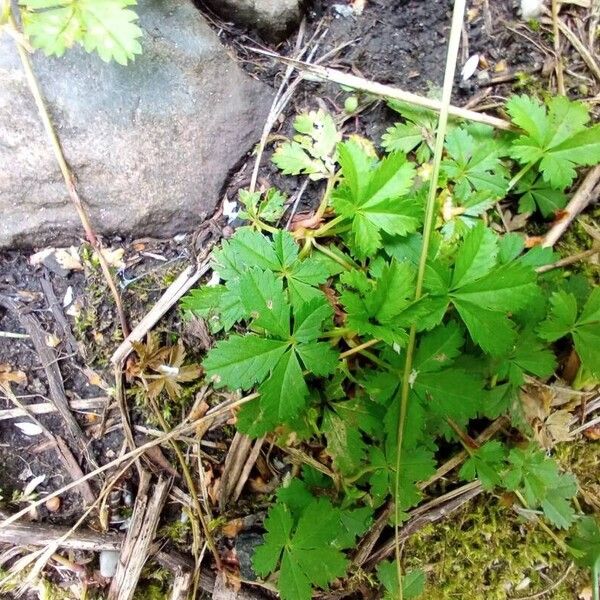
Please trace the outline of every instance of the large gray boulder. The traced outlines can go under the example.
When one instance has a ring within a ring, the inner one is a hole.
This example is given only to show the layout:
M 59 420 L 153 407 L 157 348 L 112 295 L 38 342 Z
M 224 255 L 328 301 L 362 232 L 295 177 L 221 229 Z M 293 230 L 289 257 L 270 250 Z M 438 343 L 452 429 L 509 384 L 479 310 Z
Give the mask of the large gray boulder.
M 255 29 L 267 40 L 275 42 L 282 41 L 299 25 L 304 13 L 305 0 L 200 0 L 218 15 L 237 24 Z
M 144 34 L 142 41 L 143 54 L 127 67 L 103 63 L 98 57 L 74 48 L 61 58 L 48 58 L 37 51 L 32 61 L 66 156 L 78 180 L 80 193 L 90 210 L 94 226 L 99 232 L 166 237 L 196 227 L 204 216 L 214 211 L 229 175 L 257 141 L 271 102 L 271 89 L 247 76 L 227 53 L 198 10 L 189 0 L 141 0 L 136 8 Z M 20 66 L 18 56 L 10 36 L 1 35 L 0 48 L 0 247 L 68 243 L 83 233 L 70 201 Z

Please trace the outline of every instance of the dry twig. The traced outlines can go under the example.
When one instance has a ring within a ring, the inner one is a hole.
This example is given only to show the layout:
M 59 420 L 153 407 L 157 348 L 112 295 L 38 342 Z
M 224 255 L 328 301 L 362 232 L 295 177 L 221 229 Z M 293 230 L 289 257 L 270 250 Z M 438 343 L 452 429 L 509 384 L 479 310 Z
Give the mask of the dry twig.
M 600 194 L 600 165 L 597 165 L 589 171 L 566 207 L 561 213 L 560 219 L 554 223 L 550 230 L 546 234 L 541 245 L 544 247 L 553 247 L 577 215 L 587 207 L 591 203 L 597 200 Z
M 140 480 L 136 500 L 127 535 L 121 549 L 120 559 L 107 596 L 108 600 L 132 600 L 144 565 L 148 558 L 164 504 L 168 495 L 172 480 L 159 478 L 158 482 L 153 486 L 150 485 L 151 474 L 143 470 Z
M 385 98 L 391 98 L 433 110 L 437 112 L 441 111 L 441 103 L 437 100 L 402 90 L 396 87 L 382 84 L 375 82 L 331 68 L 283 57 L 275 53 L 253 48 L 254 52 L 276 59 L 295 68 L 311 77 L 324 81 L 328 81 Z M 448 110 L 450 115 L 467 120 L 487 124 L 501 130 L 512 130 L 513 126 L 509 121 L 451 105 Z

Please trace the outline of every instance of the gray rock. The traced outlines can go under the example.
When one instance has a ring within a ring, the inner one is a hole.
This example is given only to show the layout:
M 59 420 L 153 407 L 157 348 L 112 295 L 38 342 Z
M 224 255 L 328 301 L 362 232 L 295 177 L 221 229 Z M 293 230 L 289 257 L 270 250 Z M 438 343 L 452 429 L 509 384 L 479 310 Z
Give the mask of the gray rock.
M 203 0 L 216 14 L 237 24 L 254 28 L 267 40 L 278 42 L 286 38 L 299 24 L 304 13 L 305 0 Z
M 228 177 L 258 139 L 272 100 L 271 89 L 245 75 L 230 57 L 191 0 L 142 0 L 137 7 L 143 32 L 143 54 L 127 67 L 104 63 L 96 56 L 74 48 L 61 58 L 48 58 L 37 52 L 32 61 L 67 158 L 77 178 L 81 195 L 88 206 L 98 232 L 165 237 L 195 228 L 215 208 Z M 0 247 L 66 243 L 84 235 L 67 193 L 20 66 L 18 56 L 9 35 L 0 36 L 0 215 Z

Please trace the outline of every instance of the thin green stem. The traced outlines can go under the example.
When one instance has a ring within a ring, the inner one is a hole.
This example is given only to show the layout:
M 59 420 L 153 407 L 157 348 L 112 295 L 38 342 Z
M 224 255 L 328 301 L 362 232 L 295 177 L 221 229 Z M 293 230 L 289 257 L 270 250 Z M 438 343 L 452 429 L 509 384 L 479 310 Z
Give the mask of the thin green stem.
M 335 253 L 327 247 L 320 244 L 313 239 L 312 242 L 313 247 L 339 264 L 346 270 L 350 270 L 354 268 L 359 268 L 356 264 L 349 262 Z
M 341 328 L 335 328 L 331 330 L 320 333 L 318 337 L 330 338 L 345 337 L 343 336 L 356 333 L 350 328 L 345 328 L 339 327 Z
M 546 524 L 542 518 L 537 518 L 536 522 L 553 540 L 556 544 L 563 552 L 568 553 L 568 548 L 564 541 L 560 539 L 550 527 Z M 522 493 L 515 489 L 514 494 L 519 500 L 523 507 L 527 510 L 532 510 L 528 504 Z
M 593 600 L 600 600 L 600 560 L 596 560 L 592 568 L 592 576 L 593 596 Z
M 509 182 L 506 192 L 507 193 L 512 190 L 515 185 L 534 167 L 534 163 L 530 163 L 521 169 Z
M 328 178 L 326 188 L 316 213 L 317 218 L 321 218 L 327 209 L 333 188 L 337 180 L 337 176 L 335 174 Z
M 314 240 L 310 237 L 308 237 L 304 239 L 304 244 L 299 254 L 299 259 L 303 259 L 309 254 L 311 249 L 314 242 Z
M 256 217 L 252 221 L 252 223 L 260 229 L 268 232 L 273 234 L 278 233 L 279 229 L 268 224 L 263 222 L 263 221 Z
M 168 441 L 176 455 L 179 462 L 192 500 L 192 504 L 203 531 L 207 545 L 213 555 L 218 570 L 221 571 L 221 559 L 208 525 L 196 490 L 194 481 L 184 456 L 177 441 L 173 439 Z M 149 403 L 156 417 L 165 433 L 169 433 L 171 429 L 166 421 L 154 399 L 149 399 Z M 197 544 L 197 549 L 199 552 L 199 544 Z M 200 565 L 195 565 L 199 569 Z
M 360 353 L 369 348 L 379 343 L 381 341 L 378 339 L 371 339 L 340 354 L 340 358 L 343 359 L 353 355 L 357 353 Z
M 434 219 L 436 198 L 445 137 L 459 45 L 462 31 L 462 27 L 466 5 L 466 0 L 455 0 L 448 49 L 440 113 L 435 144 L 433 166 L 426 209 L 423 233 L 423 243 L 419 262 L 414 299 L 418 301 L 421 297 L 423 292 L 423 285 Z M 396 472 L 394 490 L 394 504 L 395 554 L 398 580 L 399 600 L 403 599 L 400 532 L 399 524 L 400 520 L 399 494 L 400 490 L 399 486 L 402 458 L 402 450 L 410 387 L 411 374 L 413 369 L 413 358 L 416 342 L 416 328 L 413 324 L 410 330 L 406 353 L 401 392 L 400 409 L 397 432 Z
M 329 221 L 313 232 L 311 233 L 311 237 L 324 237 L 326 233 L 330 234 L 332 229 L 334 228 L 343 221 L 344 221 L 345 217 L 340 215 Z

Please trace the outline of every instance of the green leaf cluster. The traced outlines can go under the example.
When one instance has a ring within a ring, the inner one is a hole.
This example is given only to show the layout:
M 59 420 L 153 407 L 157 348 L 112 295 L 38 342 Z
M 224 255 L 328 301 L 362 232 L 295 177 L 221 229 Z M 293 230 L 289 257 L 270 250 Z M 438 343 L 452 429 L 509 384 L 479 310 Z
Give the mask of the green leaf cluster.
M 326 498 L 315 498 L 302 482 L 294 479 L 286 493 L 280 493 L 278 501 L 271 507 L 265 522 L 266 532 L 263 543 L 256 551 L 253 557 L 253 567 L 257 574 L 265 576 L 278 569 L 278 587 L 282 600 L 310 600 L 314 586 L 325 590 L 334 579 L 345 576 L 349 563 L 343 551 L 354 546 L 356 537 L 364 533 L 371 521 L 370 511 L 363 509 L 343 509 L 336 507 Z
M 114 60 L 120 64 L 125 65 L 143 50 L 138 40 L 142 35 L 142 31 L 135 22 L 138 18 L 136 13 L 128 7 L 136 5 L 136 0 L 21 0 L 20 4 L 24 30 L 34 48 L 39 48 L 48 56 L 53 55 L 62 56 L 67 49 L 79 43 L 88 52 L 96 52 L 104 62 Z
M 209 321 L 212 331 L 224 333 L 202 362 L 207 376 L 218 387 L 258 394 L 237 415 L 237 429 L 253 436 L 270 434 L 283 443 L 303 444 L 324 464 L 326 476 L 304 469 L 303 476 L 281 489 L 267 519 L 265 541 L 254 560 L 261 576 L 274 575 L 283 598 L 309 598 L 312 587 L 325 588 L 336 578 L 345 576 L 347 561 L 343 550 L 351 546 L 360 528 L 347 532 L 350 511 L 371 512 L 391 500 L 397 502 L 401 521 L 422 498 L 421 483 L 435 473 L 442 449 L 466 447 L 470 456 L 459 472 L 463 479 L 479 479 L 486 490 L 505 489 L 521 499 L 523 514 L 543 517 L 556 528 L 567 528 L 576 520 L 571 500 L 578 490 L 575 480 L 533 444 L 511 447 L 494 440 L 474 450 L 468 436 L 482 420 L 507 415 L 526 437 L 518 395 L 527 377 L 552 378 L 558 358 L 571 343 L 587 372 L 600 377 L 600 295 L 555 271 L 540 276 L 536 269 L 555 260 L 551 249 L 527 248 L 520 234 L 498 235 L 486 211 L 514 193 L 528 211 L 534 204 L 547 217 L 565 202 L 565 184 L 550 176 L 557 163 L 583 164 L 579 150 L 568 160 L 561 148 L 579 148 L 590 135 L 582 107 L 563 98 L 543 106 L 532 99 L 510 101 L 508 110 L 521 133 L 498 134 L 487 127 L 456 125 L 447 137 L 438 195 L 438 217 L 424 258 L 425 274 L 419 299 L 415 301 L 428 177 L 429 136 L 430 114 L 402 108 L 404 130 L 386 138 L 387 154 L 378 155 L 370 143 L 355 135 L 343 140 L 332 118 L 321 111 L 301 115 L 294 124 L 298 135 L 275 151 L 274 162 L 285 173 L 327 179 L 318 216 L 323 221 L 291 233 L 266 225 L 281 217 L 282 197 L 275 191 L 263 194 L 243 192 L 240 197 L 249 226 L 238 229 L 213 255 L 213 284 L 191 292 L 183 301 L 185 310 Z M 400 590 L 395 569 L 381 564 L 378 577 L 388 598 Z M 401 449 L 398 434 L 401 387 L 408 388 L 408 405 Z M 409 574 L 401 582 L 406 596 L 422 587 L 422 576 Z M 405 377 L 404 369 L 410 329 L 416 332 L 411 372 Z
M 335 123 L 330 115 L 321 109 L 299 115 L 295 120 L 293 126 L 297 133 L 291 141 L 284 142 L 275 151 L 272 158 L 275 165 L 286 175 L 294 175 L 305 174 L 315 181 L 332 175 L 334 167 L 334 155 L 339 136 Z
M 509 451 L 499 442 L 492 440 L 473 452 L 460 470 L 461 477 L 469 480 L 478 478 L 484 488 L 489 490 L 498 487 L 518 493 L 526 509 L 540 509 L 544 515 L 555 527 L 567 529 L 576 521 L 576 515 L 570 500 L 574 497 L 577 491 L 577 482 L 572 474 L 560 473 L 556 462 L 546 456 L 534 443 L 524 448 L 514 448 Z

